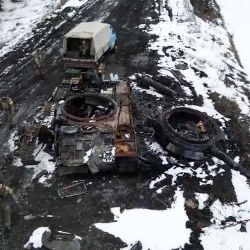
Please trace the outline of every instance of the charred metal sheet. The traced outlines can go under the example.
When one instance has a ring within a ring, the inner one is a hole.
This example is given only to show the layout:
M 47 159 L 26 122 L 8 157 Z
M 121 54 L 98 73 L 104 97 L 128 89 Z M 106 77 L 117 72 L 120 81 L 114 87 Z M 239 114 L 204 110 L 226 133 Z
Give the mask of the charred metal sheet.
M 116 134 L 115 145 L 116 150 L 115 155 L 119 165 L 122 172 L 124 167 L 128 166 L 128 161 L 130 161 L 130 165 L 133 169 L 137 163 L 137 146 L 134 127 L 132 115 L 131 89 L 130 88 L 125 81 L 121 81 L 116 87 L 116 94 L 117 98 L 120 108 L 118 119 Z
M 121 106 L 120 111 L 119 117 L 118 120 L 119 118 L 118 122 L 119 126 L 121 125 L 125 125 L 130 126 L 131 123 L 130 118 L 130 113 L 129 106 Z
M 65 99 L 70 89 L 70 86 L 58 86 L 54 91 L 52 96 L 52 100 L 56 102 L 61 100 Z

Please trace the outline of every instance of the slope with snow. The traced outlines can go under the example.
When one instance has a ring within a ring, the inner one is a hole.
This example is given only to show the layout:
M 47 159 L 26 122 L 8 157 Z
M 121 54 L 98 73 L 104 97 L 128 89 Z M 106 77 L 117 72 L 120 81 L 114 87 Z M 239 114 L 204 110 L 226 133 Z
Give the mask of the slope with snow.
M 4 55 L 14 48 L 17 44 L 22 42 L 30 37 L 32 31 L 40 22 L 53 13 L 56 15 L 66 7 L 79 7 L 84 4 L 88 0 L 68 0 L 62 7 L 61 4 L 65 1 L 53 0 L 26 0 L 18 2 L 13 2 L 10 0 L 4 0 L 2 6 L 3 10 L 0 17 L 0 56 Z
M 34 0 L 30 1 L 30 0 L 18 2 L 13 2 L 10 0 L 5 0 L 2 5 L 3 9 L 1 13 L 0 30 L 0 42 L 1 40 L 0 47 L 0 57 L 6 53 L 18 43 L 27 33 L 31 32 L 35 25 L 52 12 L 55 8 L 58 3 L 57 0 L 50 1 L 48 0 Z
M 241 110 L 242 114 L 249 115 L 250 102 L 244 92 L 244 88 L 250 89 L 250 86 L 242 79 L 241 74 L 243 70 L 238 63 L 233 52 L 231 50 L 231 46 L 227 31 L 223 26 L 222 21 L 218 19 L 217 23 L 207 22 L 194 15 L 194 10 L 189 0 L 167 0 L 168 7 L 172 10 L 173 17 L 170 21 L 169 12 L 164 7 L 161 14 L 159 23 L 150 25 L 147 31 L 150 33 L 158 36 L 157 40 L 151 43 L 149 49 L 157 51 L 160 57 L 158 64 L 160 68 L 159 73 L 163 75 L 172 74 L 168 71 L 175 68 L 181 64 L 187 65 L 185 70 L 181 70 L 187 81 L 191 83 L 197 94 L 203 97 L 203 105 L 204 111 L 211 111 L 207 113 L 211 113 L 218 114 L 210 97 L 211 93 L 217 93 L 220 97 L 224 96 L 230 100 L 235 101 Z M 206 75 L 200 76 L 201 72 L 205 72 Z M 162 5 L 165 6 L 165 0 Z
M 233 39 L 242 64 L 246 71 L 248 75 L 248 79 L 250 79 L 250 59 L 248 51 L 249 51 L 250 37 L 249 29 L 250 17 L 249 13 L 250 9 L 250 1 L 246 0 L 216 0 L 220 7 L 220 10 L 225 22 L 227 28 L 231 35 Z

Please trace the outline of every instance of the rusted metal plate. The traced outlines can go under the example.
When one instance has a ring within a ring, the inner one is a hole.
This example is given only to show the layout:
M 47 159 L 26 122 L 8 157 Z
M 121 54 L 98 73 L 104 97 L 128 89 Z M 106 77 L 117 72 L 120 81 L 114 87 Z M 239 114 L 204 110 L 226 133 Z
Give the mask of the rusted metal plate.
M 121 81 L 117 86 L 116 85 L 117 97 L 120 101 L 119 114 L 116 135 L 116 151 L 115 156 L 116 154 L 116 159 L 133 158 L 137 158 L 137 146 L 134 127 L 133 123 L 132 112 L 131 92 L 130 88 L 127 84 L 126 81 Z
M 130 121 L 131 116 L 129 106 L 121 106 L 120 108 L 120 112 L 118 120 L 118 126 L 124 125 L 131 126 L 131 119 Z

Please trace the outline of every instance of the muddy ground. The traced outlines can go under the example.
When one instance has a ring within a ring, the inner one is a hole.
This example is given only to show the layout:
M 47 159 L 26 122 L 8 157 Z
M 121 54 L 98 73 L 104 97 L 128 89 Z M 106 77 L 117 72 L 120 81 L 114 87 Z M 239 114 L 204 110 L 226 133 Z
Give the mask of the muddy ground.
M 164 109 L 185 103 L 185 97 L 179 101 L 178 97 L 184 95 L 178 83 L 174 82 L 170 87 L 179 92 L 176 98 L 166 97 L 162 100 L 157 101 L 149 95 L 135 92 L 133 96 L 134 103 L 133 110 L 138 140 L 140 147 L 140 154 L 147 157 L 149 161 L 154 162 L 148 167 L 142 166 L 134 175 L 122 175 L 114 173 L 63 178 L 53 177 L 50 181 L 51 186 L 45 187 L 40 184 L 30 182 L 32 173 L 24 167 L 17 168 L 11 165 L 11 161 L 4 164 L 1 170 L 9 180 L 9 184 L 17 191 L 20 201 L 20 209 L 14 208 L 12 232 L 5 237 L 6 244 L 3 249 L 20 250 L 36 227 L 48 226 L 54 229 L 75 233 L 83 238 L 82 249 L 97 250 L 119 249 L 126 246 L 122 241 L 95 228 L 93 224 L 97 222 L 109 222 L 114 218 L 109 209 L 126 203 L 126 208 L 135 208 L 164 209 L 170 206 L 172 197 L 176 186 L 171 186 L 171 177 L 167 182 L 167 187 L 162 195 L 156 195 L 154 190 L 148 188 L 150 181 L 166 170 L 167 166 L 162 166 L 160 159 L 148 152 L 144 143 L 145 139 L 153 139 L 153 130 L 146 122 L 148 116 L 155 117 L 159 114 L 156 107 L 161 104 Z M 117 73 L 122 77 L 126 77 L 139 72 L 145 72 L 166 83 L 169 81 L 157 75 L 157 54 L 146 50 L 149 41 L 154 38 L 139 30 L 137 25 L 148 22 L 144 17 L 151 16 L 153 22 L 157 22 L 158 16 L 155 11 L 155 2 L 148 0 L 135 1 L 129 0 L 92 0 L 79 9 L 74 16 L 69 17 L 68 13 L 72 12 L 71 8 L 66 9 L 56 17 L 50 17 L 38 25 L 30 39 L 21 44 L 1 59 L 0 72 L 1 96 L 10 95 L 18 106 L 24 110 L 17 123 L 19 123 L 36 113 L 35 109 L 40 106 L 50 97 L 53 90 L 62 80 L 64 71 L 61 56 L 62 38 L 64 34 L 81 21 L 91 21 L 105 16 L 104 20 L 112 24 L 118 35 L 118 49 L 116 53 L 108 55 L 106 59 L 107 73 L 112 72 Z M 230 202 L 235 200 L 230 171 L 226 171 L 224 176 L 219 175 L 213 178 L 215 184 L 211 186 L 199 186 L 195 177 L 191 179 L 185 175 L 178 180 L 178 186 L 184 190 L 184 198 L 194 198 L 194 192 L 210 192 L 210 202 L 218 198 L 224 202 Z M 183 249 L 203 249 L 199 241 L 200 228 L 196 226 L 199 221 L 209 224 L 211 217 L 210 212 L 205 209 L 198 213 L 187 212 L 190 220 L 187 224 L 193 231 L 189 243 Z M 80 197 L 65 199 L 59 199 L 57 192 L 59 183 L 70 183 L 73 179 L 82 179 L 91 184 L 87 185 L 88 192 Z M 236 155 L 245 156 L 248 151 L 247 144 L 240 143 L 240 138 L 235 130 L 240 127 L 236 118 L 228 129 L 230 155 Z M 44 80 L 37 79 L 36 70 L 31 54 L 40 45 L 46 54 L 46 76 Z M 38 214 L 46 211 L 55 217 L 49 218 L 41 218 L 25 221 L 19 212 Z M 199 105 L 203 99 L 196 95 L 189 103 Z M 225 112 L 232 109 L 218 101 L 218 108 Z M 211 16 L 207 14 L 209 10 L 206 9 L 206 17 L 216 16 L 216 12 L 212 9 Z M 8 133 L 1 132 L 2 139 L 6 141 L 8 137 Z M 206 162 L 198 162 L 196 166 L 201 166 L 206 170 Z M 201 13 L 202 5 L 195 5 L 197 13 Z M 179 159 L 181 163 L 186 163 L 183 159 Z M 63 20 L 67 21 L 58 27 Z M 4 70 L 9 67 L 9 71 Z

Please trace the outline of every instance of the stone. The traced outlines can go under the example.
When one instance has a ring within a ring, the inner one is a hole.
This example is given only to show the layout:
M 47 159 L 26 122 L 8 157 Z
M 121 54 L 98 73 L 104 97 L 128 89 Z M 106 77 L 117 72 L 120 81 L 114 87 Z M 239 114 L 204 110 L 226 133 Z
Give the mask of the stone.
M 183 63 L 179 63 L 175 65 L 175 68 L 179 70 L 185 70 L 189 68 L 188 64 L 184 62 Z
M 185 205 L 189 208 L 193 209 L 197 209 L 198 207 L 198 202 L 195 201 L 191 199 L 187 199 L 185 202 Z

